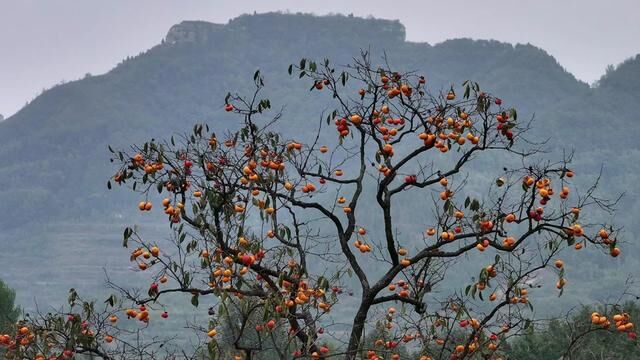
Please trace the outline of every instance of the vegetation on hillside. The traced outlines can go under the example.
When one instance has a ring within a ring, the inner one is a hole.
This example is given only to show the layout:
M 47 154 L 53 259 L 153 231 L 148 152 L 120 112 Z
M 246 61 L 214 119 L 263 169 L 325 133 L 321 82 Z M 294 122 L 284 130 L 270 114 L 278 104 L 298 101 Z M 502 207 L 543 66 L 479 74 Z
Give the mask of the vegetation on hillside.
M 16 307 L 15 302 L 15 292 L 11 289 L 0 279 L 0 333 L 7 332 L 13 325 L 17 320 L 20 314 L 20 310 Z

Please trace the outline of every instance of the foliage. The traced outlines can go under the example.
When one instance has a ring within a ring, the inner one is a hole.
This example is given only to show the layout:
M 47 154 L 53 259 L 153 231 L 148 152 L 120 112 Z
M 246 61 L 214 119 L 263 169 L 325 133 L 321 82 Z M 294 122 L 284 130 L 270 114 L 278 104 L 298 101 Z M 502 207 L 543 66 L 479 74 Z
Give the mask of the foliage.
M 0 333 L 8 331 L 13 325 L 17 320 L 20 313 L 20 309 L 15 305 L 15 292 L 11 289 L 0 279 Z
M 592 324 L 591 315 L 594 311 L 613 317 L 616 312 L 624 311 L 636 319 L 639 314 L 637 303 L 630 302 L 613 307 L 583 307 L 565 319 L 554 319 L 541 328 L 523 335 L 512 342 L 507 350 L 508 358 L 524 360 L 543 359 L 611 359 L 634 358 L 640 357 L 640 349 L 637 343 L 635 333 L 630 333 L 626 336 L 620 336 L 617 331 Z

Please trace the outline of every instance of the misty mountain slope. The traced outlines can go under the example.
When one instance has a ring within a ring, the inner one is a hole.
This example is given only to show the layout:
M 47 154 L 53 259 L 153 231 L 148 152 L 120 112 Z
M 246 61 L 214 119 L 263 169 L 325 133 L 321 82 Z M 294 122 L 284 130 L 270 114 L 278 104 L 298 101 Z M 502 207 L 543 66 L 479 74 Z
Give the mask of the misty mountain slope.
M 635 55 L 615 67 L 611 67 L 606 73 L 598 82 L 598 90 L 602 92 L 610 91 L 621 95 L 636 96 L 636 97 L 640 95 L 640 84 L 637 80 L 638 73 L 640 73 L 640 55 Z
M 422 70 L 429 78 L 433 89 L 438 90 L 468 79 L 475 79 L 513 103 L 526 105 L 525 110 L 532 110 L 566 95 L 585 91 L 584 84 L 578 82 L 543 51 L 530 46 L 513 46 L 493 41 L 452 40 L 434 46 L 404 42 L 405 30 L 398 22 L 337 16 L 321 17 L 298 15 L 267 14 L 240 17 L 223 26 L 194 21 L 173 26 L 165 42 L 134 58 L 126 60 L 109 73 L 58 86 L 44 93 L 14 116 L 0 124 L 0 174 L 8 181 L 0 195 L 0 201 L 11 204 L 16 216 L 29 215 L 46 216 L 41 208 L 33 208 L 22 192 L 34 188 L 42 189 L 37 198 L 76 214 L 88 210 L 83 201 L 86 195 L 101 197 L 106 179 L 110 173 L 106 150 L 107 143 L 119 146 L 142 141 L 151 136 L 165 136 L 189 128 L 193 123 L 214 117 L 214 125 L 226 119 L 219 111 L 226 90 L 249 90 L 251 76 L 256 69 L 262 69 L 267 79 L 268 89 L 275 104 L 287 106 L 288 115 L 294 118 L 307 114 L 294 105 L 306 91 L 306 85 L 286 77 L 286 66 L 302 57 L 327 58 L 338 64 L 346 63 L 362 49 L 372 49 L 374 59 L 380 59 L 385 50 L 391 63 L 401 69 Z M 18 158 L 21 164 L 17 173 L 14 164 Z M 293 123 L 294 128 L 305 124 Z M 112 200 L 101 198 L 108 204 Z
M 284 107 L 281 129 L 287 135 L 306 140 L 309 124 L 316 125 L 321 112 L 330 109 L 329 95 L 309 92 L 310 84 L 288 76 L 286 71 L 289 64 L 303 57 L 318 59 L 329 58 L 335 64 L 346 64 L 363 49 L 371 51 L 373 60 L 379 64 L 385 53 L 390 64 L 400 70 L 415 70 L 427 75 L 429 90 L 436 92 L 471 78 L 518 109 L 520 119 L 537 118 L 531 137 L 549 140 L 549 156 L 557 159 L 562 156 L 562 149 L 577 149 L 575 171 L 585 183 L 597 176 L 601 165 L 605 165 L 604 195 L 626 192 L 617 223 L 625 224 L 630 234 L 640 229 L 635 219 L 640 192 L 638 185 L 640 146 L 635 139 L 640 132 L 640 124 L 635 118 L 635 103 L 640 85 L 640 59 L 630 60 L 605 75 L 595 89 L 575 79 L 543 50 L 530 45 L 513 45 L 493 41 L 458 39 L 432 45 L 405 41 L 405 29 L 399 22 L 341 16 L 316 17 L 309 15 L 263 14 L 236 18 L 224 25 L 201 22 L 184 22 L 171 28 L 162 43 L 135 57 L 126 59 L 108 73 L 60 85 L 46 91 L 16 114 L 0 124 L 0 201 L 8 212 L 0 219 L 0 225 L 15 229 L 8 235 L 0 235 L 0 243 L 13 242 L 20 229 L 48 223 L 75 222 L 73 230 L 31 230 L 21 246 L 13 246 L 11 253 L 0 253 L 0 263 L 8 265 L 16 275 L 7 282 L 16 287 L 23 300 L 31 298 L 19 290 L 28 291 L 35 275 L 22 258 L 45 261 L 53 251 L 40 251 L 40 241 L 51 247 L 64 246 L 63 233 L 97 235 L 89 242 L 97 247 L 96 252 L 73 260 L 79 270 L 90 266 L 98 277 L 104 264 L 100 249 L 118 247 L 119 226 L 101 226 L 135 214 L 127 221 L 138 222 L 135 194 L 117 189 L 108 193 L 106 183 L 114 170 L 108 160 L 107 144 L 117 148 L 190 130 L 195 122 L 207 122 L 218 134 L 234 127 L 237 120 L 222 111 L 224 97 L 227 91 L 246 93 L 252 90 L 252 75 L 258 67 L 263 72 L 267 86 L 265 93 L 275 108 Z M 409 202 L 397 216 L 407 234 L 426 222 Z M 611 274 L 638 263 L 632 256 L 623 256 L 611 269 Z M 57 288 L 45 287 L 38 291 L 64 292 L 74 284 L 71 277 Z M 478 162 L 478 168 L 502 163 L 501 157 L 487 157 Z M 573 276 L 596 277 L 593 273 L 576 270 Z M 604 255 L 588 258 L 597 263 L 605 263 Z M 626 253 L 640 255 L 640 249 L 630 246 Z M 481 191 L 483 184 L 470 184 L 474 191 Z M 587 289 L 583 295 L 591 299 L 595 296 Z
M 512 45 L 495 41 L 458 39 L 449 40 L 431 47 L 431 51 L 423 55 L 413 66 L 427 72 L 431 80 L 435 79 L 436 84 L 460 84 L 463 80 L 471 79 L 478 82 L 487 89 L 500 95 L 506 100 L 517 103 L 522 111 L 529 112 L 541 106 L 548 106 L 560 100 L 564 94 L 580 95 L 588 92 L 588 86 L 578 81 L 558 64 L 556 60 L 544 51 L 531 45 Z

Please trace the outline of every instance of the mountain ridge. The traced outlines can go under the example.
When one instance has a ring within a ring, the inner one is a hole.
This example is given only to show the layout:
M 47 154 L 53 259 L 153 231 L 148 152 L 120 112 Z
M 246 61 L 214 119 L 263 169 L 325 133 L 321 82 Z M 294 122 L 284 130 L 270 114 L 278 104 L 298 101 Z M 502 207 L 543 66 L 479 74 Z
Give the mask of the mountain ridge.
M 505 104 L 517 106 L 520 119 L 537 118 L 532 134 L 536 138 L 551 139 L 547 147 L 549 157 L 557 160 L 566 148 L 577 149 L 575 171 L 580 182 L 597 178 L 603 163 L 608 176 L 601 181 L 606 196 L 626 191 L 628 195 L 621 203 L 619 223 L 627 224 L 630 234 L 640 231 L 635 215 L 640 211 L 640 190 L 634 178 L 640 175 L 640 146 L 635 138 L 640 131 L 633 100 L 640 75 L 637 57 L 610 71 L 600 86 L 593 88 L 577 79 L 544 50 L 528 44 L 510 44 L 489 40 L 455 39 L 433 45 L 406 41 L 403 30 L 390 23 L 393 31 L 370 32 L 368 28 L 379 28 L 377 20 L 340 16 L 315 18 L 308 15 L 247 15 L 231 22 L 233 31 L 224 30 L 229 24 L 217 26 L 205 36 L 188 34 L 186 30 L 173 30 L 174 41 L 165 41 L 134 57 L 125 59 L 109 72 L 60 85 L 46 91 L 13 116 L 0 123 L 0 203 L 6 211 L 0 222 L 5 229 L 13 228 L 9 235 L 0 235 L 0 243 L 11 244 L 12 254 L 0 252 L 0 263 L 15 270 L 15 277 L 7 280 L 20 291 L 30 291 L 30 286 L 44 271 L 36 272 L 29 266 L 38 259 L 45 265 L 54 248 L 60 255 L 71 242 L 65 238 L 89 238 L 96 247 L 94 255 L 73 250 L 73 261 L 82 272 L 90 268 L 101 277 L 102 253 L 113 254 L 121 229 L 104 225 L 118 222 L 157 221 L 163 216 L 154 213 L 142 219 L 137 209 L 138 199 L 129 192 L 116 189 L 107 192 L 106 183 L 115 170 L 109 163 L 108 145 L 118 148 L 187 131 L 196 123 L 206 122 L 219 133 L 234 126 L 235 119 L 222 110 L 226 91 L 247 92 L 251 90 L 251 75 L 260 67 L 266 82 L 265 94 L 276 108 L 286 106 L 280 129 L 288 136 L 304 141 L 309 123 L 330 106 L 328 97 L 309 92 L 310 84 L 287 76 L 287 66 L 303 57 L 319 60 L 329 58 L 335 64 L 346 64 L 363 49 L 369 50 L 375 63 L 381 62 L 385 53 L 390 64 L 400 70 L 419 71 L 427 76 L 429 89 L 436 92 L 470 79 L 477 81 L 487 90 L 503 98 Z M 640 249 L 629 244 L 628 256 L 621 256 L 612 271 L 640 268 Z M 408 201 L 403 213 L 398 215 L 407 230 L 426 221 L 422 215 L 413 211 Z M 77 223 L 69 235 L 48 232 L 46 224 L 58 224 L 63 222 Z M 598 277 L 599 273 L 577 267 L 569 276 Z M 62 295 L 75 284 L 62 282 L 59 288 L 38 289 Z M 501 162 L 501 158 L 493 157 L 478 163 L 480 167 Z M 577 295 L 593 301 L 598 295 L 587 291 Z M 22 239 L 20 229 L 29 229 L 28 238 Z
M 396 39 L 408 44 L 413 44 L 429 48 L 443 46 L 461 41 L 465 41 L 475 42 L 479 44 L 488 44 L 493 43 L 510 46 L 514 48 L 525 46 L 526 47 L 531 47 L 540 51 L 550 58 L 561 68 L 572 76 L 578 81 L 587 84 L 582 81 L 577 79 L 574 75 L 560 64 L 553 56 L 549 54 L 542 48 L 531 44 L 511 43 L 487 39 L 481 39 L 461 38 L 449 39 L 433 44 L 426 42 L 406 41 L 406 28 L 397 20 L 392 20 L 372 18 L 363 18 L 339 14 L 321 16 L 305 13 L 298 13 L 292 14 L 277 12 L 270 12 L 254 15 L 244 14 L 230 20 L 225 24 L 212 22 L 201 20 L 185 20 L 170 27 L 167 33 L 161 42 L 133 57 L 128 57 L 108 71 L 102 74 L 90 77 L 94 78 L 106 75 L 117 69 L 123 62 L 143 56 L 157 47 L 167 44 L 176 44 L 166 39 L 173 37 L 178 29 L 187 25 L 199 24 L 204 32 L 209 32 L 225 30 L 243 30 L 243 24 L 251 23 L 251 20 L 262 18 L 277 17 L 280 19 L 295 18 L 301 17 L 306 21 L 311 19 L 317 22 L 329 19 L 336 20 L 346 23 L 356 21 L 368 21 L 383 24 L 387 24 L 387 28 L 397 28 L 390 32 L 399 38 Z M 44 90 L 43 92 L 49 91 L 57 87 L 80 81 L 86 79 L 78 79 L 61 84 L 57 84 L 48 89 Z M 13 117 L 25 107 L 23 107 L 14 114 L 6 117 L 6 120 Z M 625 62 L 630 59 L 637 58 L 640 54 L 636 54 L 629 57 Z M 603 74 L 600 80 L 595 83 L 599 83 L 606 74 Z M 622 64 L 619 64 L 614 67 L 615 69 Z M 197 38 L 202 39 L 207 36 Z M 33 100 L 27 103 L 33 103 Z
M 108 178 L 106 145 L 122 146 L 146 140 L 143 136 L 167 136 L 220 112 L 225 91 L 246 89 L 247 79 L 257 68 L 262 68 L 268 82 L 275 78 L 274 94 L 282 100 L 281 105 L 298 101 L 297 97 L 283 91 L 284 84 L 303 90 L 299 83 L 284 78 L 286 66 L 302 57 L 321 59 L 326 56 L 336 63 L 347 63 L 363 49 L 369 49 L 379 60 L 385 52 L 390 62 L 398 68 L 425 71 L 434 90 L 443 89 L 468 79 L 479 81 L 517 104 L 525 115 L 561 102 L 565 93 L 586 96 L 595 91 L 579 81 L 546 52 L 532 45 L 513 45 L 491 40 L 454 39 L 433 45 L 405 41 L 405 28 L 397 21 L 359 18 L 340 15 L 330 16 L 268 14 L 241 16 L 224 25 L 201 22 L 185 22 L 173 26 L 166 35 L 170 38 L 185 37 L 179 41 L 165 41 L 133 58 L 126 59 L 109 72 L 60 85 L 46 91 L 14 115 L 0 123 L 0 174 L 9 183 L 0 193 L 0 200 L 24 210 L 17 213 L 28 213 L 39 199 L 24 201 L 14 194 L 39 188 L 55 200 L 56 206 L 69 210 L 81 206 L 82 201 L 69 186 L 70 180 L 93 184 L 85 193 L 100 194 Z M 209 35 L 190 35 L 184 27 L 194 26 Z M 350 34 L 337 40 L 336 34 Z M 15 167 L 15 159 L 20 159 L 20 167 Z M 260 53 L 256 58 L 246 55 Z M 96 195 L 108 202 L 108 197 Z

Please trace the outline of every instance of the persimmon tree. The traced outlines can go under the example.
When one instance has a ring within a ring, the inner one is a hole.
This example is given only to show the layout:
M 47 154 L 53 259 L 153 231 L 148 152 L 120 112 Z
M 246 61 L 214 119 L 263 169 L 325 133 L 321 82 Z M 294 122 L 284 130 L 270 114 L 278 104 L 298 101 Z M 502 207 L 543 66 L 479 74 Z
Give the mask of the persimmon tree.
M 615 257 L 620 254 L 616 238 L 618 230 L 589 216 L 611 210 L 615 202 L 597 197 L 597 183 L 581 192 L 573 189 L 570 157 L 550 162 L 541 151 L 543 142 L 526 136 L 532 122 L 519 120 L 516 111 L 471 80 L 441 92 L 430 90 L 424 75 L 398 72 L 387 65 L 373 66 L 367 53 L 349 65 L 335 68 L 327 59 L 319 63 L 306 59 L 289 67 L 289 73 L 309 83 L 312 92 L 330 99 L 334 106 L 298 138 L 284 138 L 281 112 L 272 110 L 271 101 L 262 97 L 265 81 L 259 71 L 253 76 L 255 91 L 247 96 L 229 93 L 224 100 L 224 110 L 238 118 L 238 130 L 216 133 L 205 124 L 196 124 L 190 133 L 164 140 L 153 140 L 127 150 L 111 150 L 118 169 L 109 185 L 129 186 L 141 199 L 139 210 L 164 212 L 170 230 L 170 241 L 162 245 L 131 226 L 124 230 L 124 246 L 131 249 L 130 259 L 150 280 L 137 291 L 112 283 L 119 293 L 109 298 L 104 311 L 95 311 L 91 302 L 84 302 L 83 310 L 57 317 L 53 325 L 34 320 L 17 331 L 21 339 L 2 338 L 16 357 L 82 352 L 105 358 L 123 357 L 132 351 L 145 358 L 158 357 L 153 341 L 143 346 L 129 341 L 171 311 L 161 301 L 169 295 L 184 294 L 209 323 L 194 326 L 209 357 L 220 356 L 223 343 L 232 348 L 237 358 L 255 358 L 268 348 L 279 357 L 398 359 L 395 349 L 405 342 L 420 359 L 500 359 L 502 342 L 530 328 L 534 322 L 530 294 L 545 291 L 543 281 L 553 281 L 560 295 L 567 284 L 561 250 L 589 248 Z M 471 163 L 482 157 L 508 159 L 508 165 L 491 175 L 491 184 L 482 197 L 465 193 Z M 412 199 L 411 212 L 423 214 L 428 226 L 407 239 L 398 236 L 398 218 L 408 214 L 398 199 Z M 621 309 L 617 316 L 598 314 L 594 325 L 605 331 L 633 332 L 631 321 Z M 462 259 L 477 265 L 477 274 L 466 283 L 447 283 L 454 263 Z M 52 325 L 60 335 L 50 348 L 34 346 L 40 337 L 50 340 Z M 365 345 L 366 332 L 378 334 L 372 346 Z M 188 355 L 174 350 L 172 356 Z M 76 328 L 80 335 L 68 336 Z

